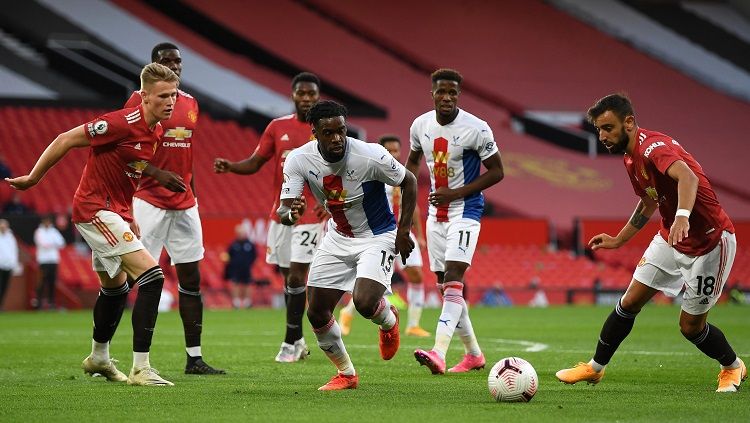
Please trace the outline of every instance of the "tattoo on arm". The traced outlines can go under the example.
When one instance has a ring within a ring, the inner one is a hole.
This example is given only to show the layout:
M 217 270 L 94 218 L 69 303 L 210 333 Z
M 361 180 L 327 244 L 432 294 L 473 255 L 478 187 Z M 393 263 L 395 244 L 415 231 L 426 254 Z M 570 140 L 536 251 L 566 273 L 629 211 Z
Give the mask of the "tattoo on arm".
M 649 221 L 649 217 L 643 215 L 642 213 L 645 208 L 645 204 L 643 202 L 639 202 L 630 220 L 630 224 L 639 229 L 643 228 Z

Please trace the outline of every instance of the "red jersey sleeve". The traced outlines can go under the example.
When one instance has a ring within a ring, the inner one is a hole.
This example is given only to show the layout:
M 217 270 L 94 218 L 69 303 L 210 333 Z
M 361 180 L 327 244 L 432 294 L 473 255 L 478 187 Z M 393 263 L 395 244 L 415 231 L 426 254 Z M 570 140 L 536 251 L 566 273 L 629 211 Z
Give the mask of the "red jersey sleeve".
M 256 149 L 254 153 L 265 159 L 270 159 L 274 156 L 275 152 L 275 128 L 272 122 L 266 129 L 261 136 L 260 140 Z
M 105 114 L 85 124 L 84 127 L 87 138 L 91 141 L 91 147 L 95 147 L 119 141 L 127 137 L 130 133 L 130 128 L 121 110 Z
M 142 97 L 138 91 L 134 91 L 130 98 L 127 101 L 123 107 L 124 108 L 129 108 L 136 107 L 140 105 L 142 101 Z
M 667 169 L 676 161 L 681 160 L 681 157 L 674 147 L 670 140 L 666 139 L 656 139 L 645 146 L 643 150 L 645 159 L 652 162 L 659 172 L 666 175 Z

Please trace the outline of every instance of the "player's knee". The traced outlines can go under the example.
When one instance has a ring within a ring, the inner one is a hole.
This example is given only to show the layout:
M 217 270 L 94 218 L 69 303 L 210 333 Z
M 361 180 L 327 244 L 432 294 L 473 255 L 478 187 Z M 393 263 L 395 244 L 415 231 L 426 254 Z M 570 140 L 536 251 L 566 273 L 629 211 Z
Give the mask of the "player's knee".
M 680 331 L 684 337 L 688 339 L 692 339 L 702 332 L 705 326 L 705 322 L 701 320 L 680 320 L 679 324 L 680 328 Z
M 374 315 L 379 302 L 382 297 L 377 297 L 373 295 L 369 295 L 365 293 L 355 291 L 353 295 L 353 300 L 355 307 L 359 314 L 365 317 L 369 317 Z
M 177 264 L 176 268 L 179 285 L 185 289 L 191 291 L 200 291 L 200 283 L 201 279 L 200 272 L 197 262 L 193 263 L 185 263 Z
M 310 323 L 314 329 L 320 328 L 324 326 L 329 322 L 333 315 L 328 311 L 316 310 L 309 307 L 307 311 L 307 316 Z
M 409 272 L 409 282 L 413 284 L 422 284 L 423 280 L 423 276 L 421 270 L 415 268 Z
M 287 286 L 289 288 L 305 288 L 305 275 L 301 273 L 297 272 L 290 272 L 286 280 Z
M 641 311 L 642 307 L 640 303 L 631 300 L 624 295 L 619 302 L 619 307 L 626 312 L 633 314 L 637 314 Z

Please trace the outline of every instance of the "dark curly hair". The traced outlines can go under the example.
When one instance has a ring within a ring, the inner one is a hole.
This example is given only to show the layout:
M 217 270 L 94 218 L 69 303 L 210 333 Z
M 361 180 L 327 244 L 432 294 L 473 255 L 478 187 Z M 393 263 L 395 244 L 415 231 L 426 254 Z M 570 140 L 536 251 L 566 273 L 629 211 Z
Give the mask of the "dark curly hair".
M 346 107 L 334 101 L 328 100 L 324 100 L 316 103 L 308 110 L 306 117 L 306 121 L 315 126 L 320 120 L 340 116 L 346 118 L 348 114 Z
M 384 134 L 378 138 L 378 142 L 381 146 L 388 142 L 396 142 L 400 144 L 401 144 L 401 138 L 394 134 Z
M 618 117 L 622 121 L 628 116 L 635 114 L 631 101 L 625 93 L 614 93 L 606 96 L 598 100 L 587 112 L 587 118 L 591 124 L 601 115 L 607 111 L 610 111 Z
M 320 90 L 321 86 L 320 80 L 317 75 L 309 72 L 301 72 L 295 76 L 292 80 L 291 84 L 291 88 L 294 90 L 298 82 L 307 82 L 314 83 Z
M 437 70 L 431 74 L 431 80 L 433 85 L 439 80 L 445 80 L 454 81 L 460 86 L 462 82 L 463 78 L 461 74 L 457 71 L 453 69 L 443 68 Z

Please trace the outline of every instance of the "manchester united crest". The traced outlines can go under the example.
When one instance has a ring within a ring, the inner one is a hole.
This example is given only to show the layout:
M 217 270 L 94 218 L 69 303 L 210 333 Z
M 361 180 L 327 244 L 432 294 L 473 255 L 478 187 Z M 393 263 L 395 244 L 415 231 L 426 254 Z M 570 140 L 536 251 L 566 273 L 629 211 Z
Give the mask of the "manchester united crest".
M 126 242 L 130 242 L 133 241 L 134 237 L 134 235 L 130 232 L 126 232 L 123 234 L 123 238 Z
M 196 111 L 194 110 L 190 110 L 187 115 L 188 118 L 192 123 L 196 123 L 197 121 L 198 116 Z

